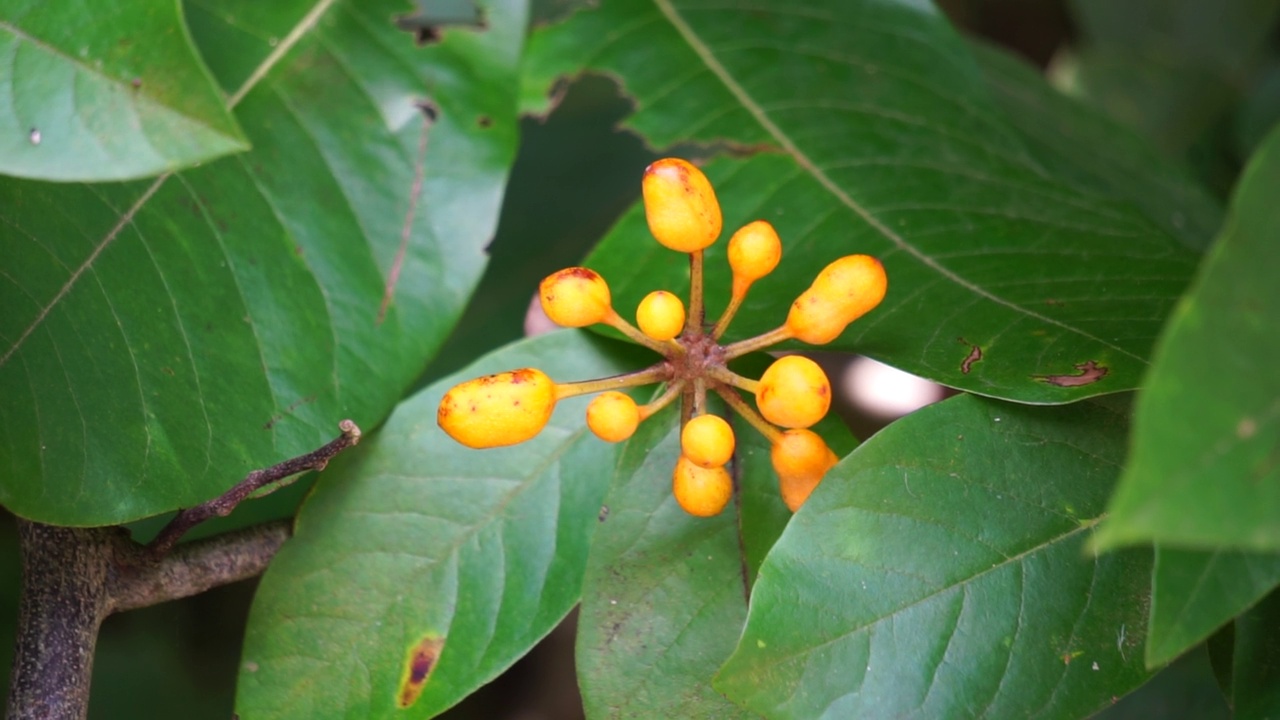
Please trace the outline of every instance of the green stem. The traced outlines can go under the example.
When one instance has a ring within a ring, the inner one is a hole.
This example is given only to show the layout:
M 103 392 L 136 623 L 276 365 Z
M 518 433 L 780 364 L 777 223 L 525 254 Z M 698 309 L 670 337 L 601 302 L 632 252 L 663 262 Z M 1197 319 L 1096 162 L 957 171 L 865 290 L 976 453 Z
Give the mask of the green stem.
M 725 401 L 731 408 L 740 414 L 743 418 L 760 432 L 770 443 L 775 444 L 782 439 L 782 432 L 770 424 L 753 408 L 741 398 L 734 389 L 717 384 L 712 387 Z
M 725 361 L 730 360 L 755 351 L 763 349 L 792 338 L 791 332 L 784 325 L 760 335 L 737 342 L 724 347 Z
M 600 379 L 559 384 L 555 384 L 556 399 L 560 400 L 579 395 L 609 390 L 614 390 L 670 380 L 673 375 L 672 369 L 669 363 L 663 361 L 642 370 Z
M 686 333 L 702 332 L 705 318 L 703 275 L 703 251 L 699 250 L 690 254 L 690 305 L 685 328 Z
M 722 366 L 716 365 L 711 365 L 706 368 L 707 375 L 713 379 L 740 389 L 753 395 L 758 393 L 760 381 L 744 377 Z
M 721 337 L 735 316 L 745 298 L 745 291 L 741 293 L 734 293 L 731 297 L 730 303 L 716 324 L 712 332 L 712 337 L 717 340 Z
M 661 395 L 652 401 L 644 405 L 640 406 L 640 416 L 642 421 L 654 415 L 668 405 L 680 395 L 684 387 L 685 381 L 681 380 L 669 385 Z
M 664 343 L 649 337 L 610 308 L 609 314 L 602 322 L 618 330 L 634 341 L 664 356 L 669 356 L 673 350 L 683 352 L 684 348 L 674 341 Z

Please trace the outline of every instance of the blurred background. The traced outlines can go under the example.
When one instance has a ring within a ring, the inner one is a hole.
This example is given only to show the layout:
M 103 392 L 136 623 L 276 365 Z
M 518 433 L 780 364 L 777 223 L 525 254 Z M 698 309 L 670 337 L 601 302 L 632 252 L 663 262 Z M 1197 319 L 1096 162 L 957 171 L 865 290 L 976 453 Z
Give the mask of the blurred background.
M 966 33 L 1008 48 L 1044 70 L 1052 82 L 1148 136 L 1165 152 L 1182 159 L 1217 196 L 1225 198 L 1250 151 L 1280 115 L 1280 41 L 1275 27 L 1280 0 L 940 0 L 939 5 Z M 549 117 L 522 119 L 522 144 L 511 179 L 487 274 L 452 337 L 419 382 L 419 387 L 522 335 L 528 303 L 539 280 L 553 270 L 576 263 L 638 196 L 640 171 L 658 155 L 638 138 L 617 128 L 631 106 L 609 79 L 587 75 L 566 88 L 562 101 Z M 89 717 L 96 720 L 182 717 L 186 720 L 231 718 L 241 636 L 255 584 L 249 580 L 183 601 L 109 617 L 103 628 L 97 649 Z M 443 716 L 452 720 L 571 720 L 582 717 L 573 668 L 573 616 L 506 674 Z M 863 359 L 817 354 L 835 383 L 850 391 L 840 412 L 863 439 L 896 417 L 944 395 L 942 389 Z M 1228 718 L 1230 714 L 1212 676 L 1208 651 L 1199 650 L 1180 661 L 1099 718 Z M 19 562 L 13 518 L 0 510 L 0 675 L 7 683 L 17 610 Z M 292 515 L 311 482 L 305 477 L 286 489 L 243 506 L 232 516 L 205 524 L 193 537 Z M 569 0 L 534 0 L 537 23 L 567 12 Z M 134 536 L 145 541 L 167 518 L 135 523 Z M 427 11 L 447 0 L 420 0 Z

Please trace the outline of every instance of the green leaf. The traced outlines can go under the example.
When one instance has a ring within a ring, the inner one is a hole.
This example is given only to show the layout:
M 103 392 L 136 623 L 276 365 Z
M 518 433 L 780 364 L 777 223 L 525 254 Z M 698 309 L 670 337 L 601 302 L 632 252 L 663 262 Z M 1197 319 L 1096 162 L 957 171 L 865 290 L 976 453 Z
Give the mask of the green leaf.
M 803 7 L 777 0 L 712 8 L 683 0 L 613 0 L 532 36 L 527 88 L 584 69 L 617 76 L 638 107 L 628 124 L 658 148 L 691 141 L 710 152 L 730 151 L 705 166 L 721 197 L 727 232 L 761 217 L 777 225 L 785 246 L 782 266 L 754 288 L 728 338 L 752 336 L 783 324 L 786 307 L 828 262 L 849 253 L 870 253 L 883 259 L 890 279 L 886 302 L 830 345 L 834 349 L 857 350 L 924 377 L 973 392 L 1037 403 L 1061 402 L 1137 387 L 1162 322 L 1195 268 L 1195 254 L 1134 206 L 1132 197 L 1162 196 L 1161 166 L 1131 180 L 1153 188 L 1111 197 L 1115 180 L 1082 182 L 1078 168 L 1062 170 L 1022 135 L 993 95 L 969 48 L 931 5 L 903 0 L 828 0 Z M 686 261 L 650 240 L 641 211 L 635 207 L 586 262 L 612 282 L 616 306 L 623 312 L 653 288 L 680 289 L 687 283 Z M 708 290 L 713 318 L 727 300 L 729 276 L 720 242 L 708 252 Z M 1104 150 L 1133 156 L 1121 142 Z
M 1004 50 L 974 42 L 972 48 L 993 97 L 1005 111 L 1008 122 L 1017 129 L 1030 153 L 1045 167 L 1053 168 L 1056 176 L 1085 190 L 1092 190 L 1114 198 L 1123 198 L 1171 237 L 1200 252 L 1207 248 L 1222 224 L 1223 211 L 1218 201 L 1192 176 L 1189 170 L 1123 125 L 1095 112 L 1047 85 L 1039 70 Z
M 1095 404 L 1036 409 L 961 395 L 911 414 L 875 435 L 829 473 L 822 486 L 792 520 L 760 569 L 743 638 L 715 681 L 715 687 L 753 711 L 771 718 L 937 717 L 1085 718 L 1147 678 L 1141 655 L 1151 564 L 1149 551 L 1089 557 L 1083 551 L 1113 483 L 1124 449 L 1124 414 Z
M 332 464 L 299 514 L 296 535 L 275 558 L 256 595 L 246 639 L 237 706 L 244 718 L 399 717 L 403 679 L 412 650 L 426 638 L 434 643 L 431 669 L 412 708 L 415 717 L 428 717 L 444 710 L 499 674 L 556 625 L 578 600 L 589 542 L 608 483 L 602 469 L 613 465 L 618 448 L 600 441 L 585 430 L 584 401 L 565 400 L 538 438 L 518 446 L 480 451 L 460 446 L 436 427 L 435 415 L 441 396 L 457 382 L 490 373 L 534 365 L 561 381 L 606 376 L 638 367 L 645 352 L 576 332 L 559 332 L 508 346 L 432 385 L 400 406 L 382 429 Z
M 1153 667 L 1164 665 L 1195 645 L 1207 639 L 1212 633 L 1280 584 L 1280 555 L 1240 552 L 1227 550 L 1209 551 L 1183 550 L 1157 547 L 1155 555 L 1155 569 L 1153 575 L 1151 612 L 1145 656 L 1147 665 Z
M 248 143 L 191 43 L 177 2 L 148 3 L 119 0 L 91 4 L 15 0 L 0 5 L 0 174 L 61 181 L 101 181 L 133 179 L 174 170 L 249 148 Z
M 1243 175 L 1234 198 L 1227 223 L 1196 282 L 1170 322 L 1136 410 L 1133 447 L 1125 473 L 1110 506 L 1110 517 L 1096 537 L 1100 548 L 1142 541 L 1207 548 L 1221 546 L 1268 551 L 1280 550 L 1280 526 L 1274 521 L 1280 498 L 1280 375 L 1274 372 L 1274 361 L 1280 354 L 1280 334 L 1276 334 L 1275 319 L 1280 316 L 1280 289 L 1274 270 L 1280 266 L 1280 244 L 1275 242 L 1280 215 L 1274 192 L 1280 185 L 1280 132 L 1273 132 Z
M 1280 593 L 1272 593 L 1257 605 L 1244 613 L 1236 621 L 1232 697 L 1236 720 L 1263 720 L 1276 717 L 1280 710 L 1280 631 Z
M 5 259 L 0 308 L 0 503 L 23 517 L 74 525 L 117 523 L 189 505 L 219 494 L 249 471 L 313 449 L 334 436 L 344 416 L 368 430 L 381 421 L 449 331 L 482 270 L 516 143 L 516 72 L 527 12 L 523 0 L 492 3 L 487 31 L 451 31 L 441 43 L 421 48 L 389 22 L 400 2 L 326 2 L 234 3 L 192 17 L 216 75 L 233 93 L 235 111 L 255 150 L 141 184 L 66 185 L 0 178 L 0 253 Z M 439 109 L 434 125 L 414 105 L 426 99 Z M 400 271 L 384 318 L 379 314 L 396 266 Z M 482 72 L 485 83 L 461 81 Z
M 791 517 L 780 498 L 767 442 L 735 415 L 730 417 L 737 439 L 734 471 L 738 488 L 734 501 L 716 518 L 694 518 L 683 511 L 672 496 L 672 473 L 679 451 L 678 412 L 673 408 L 643 423 L 622 452 L 606 502 L 607 516 L 594 535 L 583 592 L 577 650 L 579 681 L 588 717 L 633 718 L 715 718 L 750 717 L 711 689 L 711 678 L 734 647 L 746 616 L 746 596 L 761 559 Z M 834 450 L 852 445 L 849 433 L 833 415 L 821 429 Z

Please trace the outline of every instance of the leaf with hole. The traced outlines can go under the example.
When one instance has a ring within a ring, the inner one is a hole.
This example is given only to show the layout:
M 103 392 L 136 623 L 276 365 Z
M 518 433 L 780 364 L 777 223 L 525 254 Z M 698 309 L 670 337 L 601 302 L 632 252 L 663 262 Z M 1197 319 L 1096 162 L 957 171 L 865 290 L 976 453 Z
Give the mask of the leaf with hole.
M 455 322 L 482 270 L 516 143 L 516 71 L 528 11 L 523 0 L 492 3 L 487 30 L 453 30 L 439 44 L 420 48 L 390 21 L 398 2 L 292 2 L 189 6 L 192 29 L 254 150 L 145 182 L 64 185 L 0 178 L 0 256 L 6 258 L 0 300 L 0 504 L 23 516 L 47 522 L 77 525 L 117 523 L 193 504 L 222 492 L 249 471 L 307 451 L 331 439 L 344 416 L 371 430 L 389 411 Z M 432 123 L 418 106 L 429 100 L 437 110 Z M 483 70 L 486 83 L 458 82 Z
M 684 0 L 614 0 L 533 34 L 526 90 L 584 69 L 616 77 L 638 107 L 626 124 L 659 148 L 685 142 L 689 153 L 717 155 L 705 168 L 719 192 L 727 234 L 750 220 L 767 219 L 777 227 L 785 244 L 783 264 L 754 288 L 729 339 L 758 334 L 783 324 L 786 307 L 831 259 L 856 252 L 877 255 L 889 271 L 889 292 L 884 304 L 854 324 L 829 348 L 862 352 L 916 374 L 976 393 L 1038 403 L 1056 403 L 1137 387 L 1161 324 L 1195 268 L 1196 254 L 1152 217 L 1144 198 L 1167 194 L 1163 162 L 1127 178 L 1144 189 L 1115 193 L 1116 175 L 1089 176 L 1061 157 L 1068 142 L 1050 132 L 1031 138 L 1020 129 L 1035 121 L 1009 116 L 1026 108 L 1017 102 L 997 101 L 970 48 L 932 5 L 902 0 L 828 0 L 799 6 L 779 0 L 717 9 Z M 688 278 L 683 260 L 653 243 L 638 206 L 626 215 L 585 263 L 611 280 L 619 307 L 633 307 L 653 285 L 679 288 Z M 708 296 L 724 297 L 730 281 L 722 241 L 708 250 Z M 1139 169 L 1144 156 L 1122 142 L 1105 146 Z

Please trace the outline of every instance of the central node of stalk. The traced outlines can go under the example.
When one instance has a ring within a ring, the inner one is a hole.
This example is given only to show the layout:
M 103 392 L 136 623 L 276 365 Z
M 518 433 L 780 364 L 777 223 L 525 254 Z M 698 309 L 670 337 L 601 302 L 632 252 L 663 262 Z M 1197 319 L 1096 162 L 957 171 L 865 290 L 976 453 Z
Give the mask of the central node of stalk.
M 724 349 L 714 337 L 699 329 L 682 335 L 679 340 L 684 349 L 684 353 L 675 353 L 668 359 L 673 369 L 673 380 L 684 380 L 691 381 L 700 378 L 710 380 L 711 374 L 708 370 L 714 367 L 725 367 L 726 355 Z

